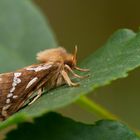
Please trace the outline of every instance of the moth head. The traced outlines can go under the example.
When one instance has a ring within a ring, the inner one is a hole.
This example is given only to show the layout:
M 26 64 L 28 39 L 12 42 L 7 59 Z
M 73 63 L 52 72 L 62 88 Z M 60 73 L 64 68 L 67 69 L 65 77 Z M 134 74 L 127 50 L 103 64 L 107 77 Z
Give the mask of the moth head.
M 69 54 L 69 52 L 65 58 L 64 63 L 65 64 L 66 64 L 70 66 L 71 68 L 75 68 L 77 63 L 77 46 L 75 46 L 75 49 L 73 54 Z
M 58 48 L 48 49 L 38 53 L 37 56 L 37 60 L 44 63 L 51 62 L 58 62 L 69 65 L 72 69 L 73 68 L 76 66 L 77 58 L 77 45 L 75 48 L 74 54 L 68 53 L 64 48 L 60 47 Z

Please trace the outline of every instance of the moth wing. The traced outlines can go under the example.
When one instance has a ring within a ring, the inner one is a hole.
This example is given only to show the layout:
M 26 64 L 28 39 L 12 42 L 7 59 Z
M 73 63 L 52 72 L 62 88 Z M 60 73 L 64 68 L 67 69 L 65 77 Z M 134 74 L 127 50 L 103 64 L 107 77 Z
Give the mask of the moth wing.
M 36 89 L 37 90 L 51 79 L 51 76 L 55 76 L 60 66 L 59 64 L 39 64 L 37 65 L 32 65 L 28 67 L 21 69 L 15 72 L 0 74 L 0 109 L 1 115 L 0 113 L 0 118 L 7 117 L 11 115 L 17 111 L 22 107 L 25 101 L 29 99 L 29 95 L 30 97 Z

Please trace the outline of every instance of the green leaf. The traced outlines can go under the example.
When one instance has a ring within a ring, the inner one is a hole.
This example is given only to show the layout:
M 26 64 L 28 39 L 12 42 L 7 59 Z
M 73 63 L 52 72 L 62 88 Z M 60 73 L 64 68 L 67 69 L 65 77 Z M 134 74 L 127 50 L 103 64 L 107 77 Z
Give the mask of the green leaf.
M 6 140 L 13 140 L 11 139 L 18 140 L 32 140 L 30 139 L 37 140 L 58 140 L 56 139 L 65 140 L 140 140 L 140 138 L 134 133 L 126 126 L 120 122 L 107 120 L 102 120 L 97 122 L 93 125 L 89 125 L 73 121 L 73 120 L 63 117 L 61 115 L 54 113 L 48 113 L 48 114 L 43 116 L 43 117 L 35 119 L 35 123 L 25 123 L 18 125 L 17 129 L 10 132 L 7 136 Z
M 26 65 L 31 64 L 35 62 L 35 56 L 37 52 L 47 48 L 54 47 L 58 46 L 57 45 L 56 41 L 47 21 L 45 20 L 44 19 L 42 15 L 36 6 L 29 0 L 0 0 L 0 55 L 1 53 L 0 57 L 0 62 L 1 69 L 0 67 L 0 72 L 3 72 L 11 70 L 22 67 Z M 4 62 L 6 61 L 7 63 Z M 2 64 L 5 63 L 4 65 Z
M 43 113 L 48 110 L 53 110 L 71 103 L 78 99 L 80 96 L 88 93 L 92 91 L 96 88 L 110 83 L 113 80 L 127 76 L 127 72 L 139 66 L 140 64 L 140 36 L 138 32 L 137 36 L 134 32 L 130 31 L 132 30 L 122 29 L 113 34 L 112 36 L 103 47 L 97 50 L 94 54 L 90 56 L 82 62 L 81 66 L 85 67 L 90 69 L 90 77 L 86 79 L 80 81 L 81 86 L 77 87 L 69 87 L 66 85 L 56 89 L 50 91 L 45 94 L 32 105 L 27 107 L 26 108 L 22 110 L 22 112 L 26 112 L 29 116 L 33 117 L 41 115 Z
M 12 71 L 13 70 L 18 66 L 21 67 L 25 65 L 26 65 L 26 63 L 20 55 L 17 54 L 19 53 L 16 53 L 13 49 L 0 46 L 0 59 L 1 57 L 0 62 L 0 72 L 4 72 L 10 70 Z
M 96 88 L 108 84 L 112 81 L 121 78 L 126 77 L 128 71 L 132 70 L 140 65 L 140 33 L 137 34 L 130 30 L 126 29 L 121 29 L 113 34 L 106 44 L 82 62 L 81 65 L 82 66 L 90 69 L 90 77 L 86 79 L 79 81 L 82 86 L 76 87 L 69 87 L 66 85 L 56 89 L 49 91 L 45 94 L 33 104 L 27 107 L 9 118 L 5 121 L 0 123 L 0 129 L 4 128 L 11 125 L 28 120 L 35 117 L 40 116 L 48 111 L 57 109 L 58 108 L 69 104 L 77 100 L 80 96 L 88 93 L 92 91 Z M 1 58 L 0 60 L 1 64 L 1 68 L 4 62 L 9 62 L 4 64 L 4 68 L 0 71 L 9 70 L 7 71 L 24 66 L 26 64 L 30 64 L 35 61 L 35 53 L 45 48 L 54 47 L 56 46 L 56 42 L 50 29 L 48 25 L 36 7 L 28 0 L 21 1 L 17 0 L 0 0 L 0 32 L 1 30 L 0 39 L 0 50 Z M 12 64 L 8 65 L 10 61 Z
M 119 78 L 122 78 L 127 76 L 127 72 L 139 66 L 140 64 L 140 33 L 137 33 L 137 34 L 130 30 L 126 29 L 122 29 L 114 33 L 104 46 L 97 50 L 94 54 L 90 56 L 82 62 L 81 66 L 85 67 L 90 69 L 90 77 L 86 79 L 80 81 L 81 86 L 77 87 L 69 87 L 66 85 L 56 89 L 50 91 L 45 94 L 40 98 L 33 104 L 30 106 L 28 106 L 24 109 L 12 116 L 7 120 L 1 123 L 0 125 L 0 129 L 4 128 L 12 124 L 22 122 L 28 120 L 29 118 L 33 118 L 39 116 L 48 111 L 57 109 L 58 108 L 69 104 L 73 102 L 79 98 L 80 96 L 88 93 L 92 91 L 96 88 L 110 83 L 110 82 Z M 20 118 L 21 116 L 21 119 L 17 119 L 15 118 Z

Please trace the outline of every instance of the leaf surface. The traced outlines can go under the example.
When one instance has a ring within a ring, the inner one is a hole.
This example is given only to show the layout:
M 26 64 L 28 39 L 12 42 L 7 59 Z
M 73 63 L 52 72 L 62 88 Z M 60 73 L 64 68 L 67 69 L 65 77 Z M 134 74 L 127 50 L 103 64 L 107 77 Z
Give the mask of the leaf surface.
M 63 140 L 140 140 L 140 138 L 134 133 L 126 126 L 120 122 L 107 120 L 102 120 L 95 123 L 97 124 L 92 125 L 88 125 L 73 121 L 73 120 L 63 117 L 61 115 L 54 113 L 48 113 L 48 114 L 43 116 L 43 117 L 35 119 L 35 123 L 25 123 L 18 125 L 17 129 L 10 132 L 7 136 L 6 140 L 12 140 L 10 139 L 19 140 L 28 140 L 32 139 L 36 140 L 40 139 L 41 140 L 54 140 L 58 139 Z

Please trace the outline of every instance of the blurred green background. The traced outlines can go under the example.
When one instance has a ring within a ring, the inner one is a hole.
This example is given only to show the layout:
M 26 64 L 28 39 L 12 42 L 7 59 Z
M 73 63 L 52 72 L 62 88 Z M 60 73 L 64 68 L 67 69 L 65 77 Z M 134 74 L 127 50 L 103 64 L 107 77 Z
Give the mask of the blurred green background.
M 102 46 L 113 32 L 120 28 L 129 28 L 137 31 L 139 27 L 140 23 L 140 0 L 134 0 L 133 1 L 125 0 L 79 0 L 34 0 L 35 2 L 41 9 L 49 20 L 52 28 L 55 34 L 60 46 L 64 46 L 66 48 L 70 51 L 73 51 L 75 45 L 78 45 L 79 52 L 78 50 L 79 62 L 87 56 L 92 53 L 98 48 Z M 140 73 L 139 68 L 129 74 L 129 77 L 112 82 L 112 84 L 105 87 L 100 88 L 95 91 L 89 96 L 102 105 L 103 105 L 112 112 L 117 115 L 132 126 L 140 129 L 140 112 L 139 108 L 140 104 L 139 97 L 140 99 L 140 90 L 139 86 L 140 80 Z M 88 123 L 94 122 L 95 120 L 99 119 L 99 117 L 92 115 L 81 109 L 76 105 L 70 105 L 64 109 L 58 110 L 65 115 L 70 116 L 75 119 Z

